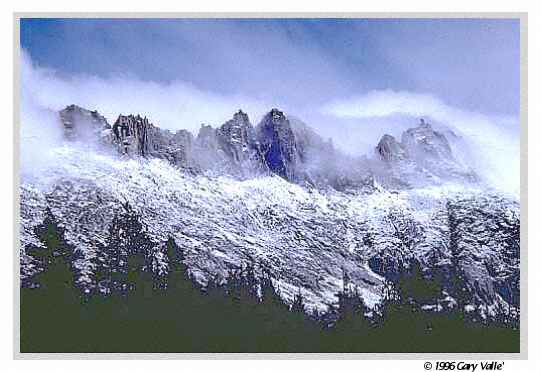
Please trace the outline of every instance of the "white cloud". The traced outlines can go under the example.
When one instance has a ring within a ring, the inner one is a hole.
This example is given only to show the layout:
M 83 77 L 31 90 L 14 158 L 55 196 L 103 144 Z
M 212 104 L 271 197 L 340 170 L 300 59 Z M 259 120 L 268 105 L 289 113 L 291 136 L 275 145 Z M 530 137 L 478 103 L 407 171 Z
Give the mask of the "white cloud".
M 494 186 L 517 195 L 520 189 L 520 131 L 518 118 L 493 116 L 472 112 L 449 106 L 434 96 L 403 91 L 382 90 L 370 92 L 364 95 L 345 100 L 334 101 L 322 107 L 322 113 L 340 119 L 355 119 L 364 120 L 372 118 L 379 120 L 397 115 L 405 115 L 418 118 L 424 117 L 447 126 L 461 134 L 470 144 L 475 158 L 467 159 L 472 166 L 488 181 Z
M 322 111 L 326 114 L 328 114 L 343 118 L 365 118 L 382 117 L 400 114 L 405 114 L 413 116 L 423 116 L 442 117 L 451 109 L 433 96 L 406 92 L 397 92 L 390 90 L 384 90 L 382 91 L 373 91 L 361 96 L 346 100 L 333 102 L 323 107 Z
M 31 98 L 33 103 L 43 109 L 58 111 L 70 104 L 75 104 L 88 109 L 96 109 L 110 121 L 114 122 L 119 114 L 138 114 L 145 115 L 156 125 L 162 128 L 174 130 L 183 128 L 196 132 L 202 123 L 220 125 L 230 118 L 236 110 L 241 109 L 251 114 L 252 121 L 259 119 L 269 107 L 261 102 L 248 97 L 238 96 L 225 96 L 201 90 L 188 83 L 180 81 L 163 84 L 120 76 L 110 79 L 79 75 L 67 77 L 61 76 L 54 71 L 43 69 L 34 65 L 27 54 L 23 51 L 21 68 L 24 94 Z
M 20 108 L 21 168 L 23 177 L 39 177 L 54 161 L 54 150 L 63 144 L 63 132 L 57 112 L 72 103 L 88 109 L 96 110 L 112 124 L 120 114 L 140 114 L 148 117 L 151 122 L 159 127 L 172 130 L 189 129 L 196 135 L 201 123 L 211 124 L 216 127 L 231 118 L 238 108 L 248 112 L 253 122 L 257 123 L 269 106 L 248 97 L 236 96 L 225 96 L 201 90 L 189 84 L 180 81 L 169 84 L 161 84 L 123 76 L 107 79 L 81 75 L 71 76 L 63 76 L 53 70 L 45 69 L 35 65 L 26 52 L 22 50 L 21 65 L 21 104 Z

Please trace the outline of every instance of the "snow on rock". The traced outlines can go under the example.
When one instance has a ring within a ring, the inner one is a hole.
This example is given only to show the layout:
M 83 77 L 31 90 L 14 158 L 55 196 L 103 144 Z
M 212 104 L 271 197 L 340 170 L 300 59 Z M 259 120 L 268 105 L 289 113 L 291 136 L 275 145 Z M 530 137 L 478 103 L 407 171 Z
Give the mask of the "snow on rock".
M 53 150 L 55 160 L 41 176 L 22 179 L 20 233 L 21 251 L 21 275 L 23 282 L 41 270 L 27 253 L 28 249 L 44 248 L 36 232 L 49 213 L 63 230 L 66 243 L 73 248 L 76 283 L 85 291 L 109 292 L 111 284 L 100 282 L 98 271 L 111 265 L 110 252 L 114 253 L 117 265 L 122 269 L 129 255 L 143 250 L 147 261 L 146 267 L 158 276 L 166 275 L 168 268 L 167 243 L 171 238 L 183 253 L 182 258 L 194 279 L 203 285 L 217 278 L 227 279 L 232 270 L 253 265 L 257 274 L 269 274 L 283 299 L 290 304 L 300 292 L 308 310 L 326 311 L 344 288 L 345 276 L 370 309 L 381 303 L 387 285 L 418 267 L 426 280 L 436 280 L 442 289 L 440 295 L 421 305 L 435 311 L 452 306 L 485 318 L 519 314 L 520 217 L 518 201 L 498 193 L 476 181 L 471 172 L 455 162 L 446 138 L 425 123 L 404 133 L 401 144 L 389 136 L 383 138 L 377 149 L 380 158 L 363 164 L 342 155 L 299 120 L 289 121 L 282 112 L 273 109 L 255 129 L 241 110 L 218 129 L 203 125 L 196 139 L 187 131 L 172 133 L 159 129 L 140 116 L 120 116 L 109 134 L 111 144 L 126 155 L 76 145 L 74 141 Z M 98 113 L 69 106 L 60 116 L 71 137 L 85 132 L 85 124 L 94 133 L 109 126 Z M 345 172 L 333 162 L 345 163 L 352 172 Z M 316 162 L 314 152 L 328 154 Z
M 184 252 L 185 262 L 196 279 L 203 284 L 219 275 L 226 278 L 230 270 L 254 263 L 256 270 L 267 270 L 276 280 L 284 299 L 289 302 L 301 291 L 309 309 L 326 310 L 343 288 L 342 278 L 346 273 L 369 307 L 374 307 L 380 302 L 385 278 L 391 279 L 402 270 L 416 257 L 429 269 L 444 264 L 454 253 L 445 241 L 450 234 L 447 219 L 448 200 L 465 195 L 463 190 L 450 188 L 439 194 L 432 190 L 396 193 L 383 190 L 371 193 L 347 194 L 332 190 L 322 191 L 307 189 L 276 176 L 257 177 L 244 181 L 225 176 L 218 177 L 196 176 L 181 171 L 161 159 L 134 159 L 126 161 L 73 148 L 63 148 L 57 152 L 58 161 L 51 165 L 50 175 L 57 179 L 36 185 L 23 183 L 21 198 L 21 237 L 22 253 L 25 246 L 41 244 L 31 229 L 42 221 L 47 207 L 65 230 L 65 238 L 80 254 L 74 264 L 78 273 L 77 283 L 84 287 L 93 288 L 97 285 L 94 274 L 99 262 L 100 251 L 108 244 L 108 233 L 116 215 L 121 217 L 124 203 L 128 203 L 140 219 L 150 241 L 157 246 L 171 237 Z M 459 228 L 474 228 L 479 242 L 479 231 L 483 231 L 483 243 L 472 246 L 467 234 L 461 234 L 460 245 L 464 263 L 477 261 L 479 265 L 466 265 L 469 287 L 473 292 L 477 288 L 475 283 L 484 283 L 482 293 L 471 298 L 478 304 L 487 304 L 494 312 L 502 300 L 518 304 L 507 288 L 515 284 L 507 279 L 518 273 L 518 256 L 512 256 L 514 237 L 484 233 L 486 222 L 465 225 Z M 497 226 L 516 227 L 518 206 L 498 199 L 490 199 L 470 189 L 467 201 L 456 204 L 455 214 L 459 219 L 469 212 L 460 208 L 480 208 L 486 203 L 496 211 L 487 213 L 498 219 Z M 165 270 L 164 257 L 157 255 L 153 261 L 154 270 Z M 31 269 L 26 263 L 21 269 L 31 276 Z M 500 246 L 502 238 L 509 246 Z M 492 265 L 490 270 L 483 267 L 488 264 Z

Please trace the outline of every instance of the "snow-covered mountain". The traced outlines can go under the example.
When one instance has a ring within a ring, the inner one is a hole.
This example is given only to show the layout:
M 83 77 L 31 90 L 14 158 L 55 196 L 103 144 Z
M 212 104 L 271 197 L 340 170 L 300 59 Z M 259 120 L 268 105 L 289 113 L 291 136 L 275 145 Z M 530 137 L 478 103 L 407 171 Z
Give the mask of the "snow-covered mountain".
M 218 129 L 204 124 L 196 136 L 184 129 L 174 133 L 159 128 L 140 115 L 120 115 L 112 126 L 99 113 L 71 105 L 59 113 L 59 124 L 67 134 L 64 145 L 53 149 L 55 161 L 37 177 L 21 179 L 21 285 L 31 285 L 33 275 L 43 269 L 26 251 L 44 248 L 36 232 L 47 218 L 53 218 L 63 229 L 66 243 L 75 250 L 73 266 L 77 285 L 86 293 L 109 293 L 114 283 L 97 275 L 104 267 L 118 271 L 131 252 L 126 246 L 131 234 L 146 241 L 135 249 L 144 250 L 148 268 L 157 276 L 165 276 L 169 267 L 165 243 L 171 239 L 183 250 L 184 261 L 194 279 L 202 285 L 215 280 L 226 282 L 231 269 L 253 266 L 257 273 L 269 273 L 285 302 L 291 303 L 297 294 L 302 294 L 308 310 L 327 311 L 344 289 L 345 276 L 369 308 L 378 309 L 387 285 L 417 268 L 427 281 L 436 281 L 442 290 L 432 298 L 419 300 L 428 312 L 452 308 L 485 318 L 502 316 L 519 319 L 520 211 L 518 200 L 490 188 L 468 166 L 457 160 L 446 136 L 425 122 L 404 132 L 400 141 L 389 135 L 384 135 L 370 158 L 345 155 L 299 119 L 291 118 L 274 108 L 254 127 L 245 112 L 239 111 Z M 134 215 L 140 224 L 132 224 Z

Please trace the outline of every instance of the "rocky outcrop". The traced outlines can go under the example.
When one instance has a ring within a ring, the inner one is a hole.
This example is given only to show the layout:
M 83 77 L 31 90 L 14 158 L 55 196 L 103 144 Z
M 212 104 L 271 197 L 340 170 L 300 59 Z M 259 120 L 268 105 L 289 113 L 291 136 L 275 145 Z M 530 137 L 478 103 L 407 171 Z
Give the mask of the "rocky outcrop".
M 216 130 L 216 134 L 219 145 L 234 170 L 239 174 L 243 176 L 248 176 L 261 173 L 269 169 L 264 160 L 259 143 L 257 139 L 255 130 L 249 120 L 248 115 L 240 109 L 233 117 Z
M 106 119 L 96 111 L 87 110 L 76 105 L 72 104 L 59 112 L 60 120 L 63 126 L 65 135 L 70 140 L 86 142 L 89 141 L 94 141 L 100 138 L 104 135 L 103 132 L 111 128 Z
M 376 147 L 376 155 L 382 160 L 387 162 L 398 161 L 406 159 L 415 159 L 423 161 L 429 158 L 435 160 L 454 160 L 450 145 L 444 134 L 434 130 L 430 124 L 422 118 L 419 126 L 406 130 L 402 135 L 401 142 L 398 142 L 395 137 L 387 134 L 383 136 Z
M 267 113 L 257 127 L 257 135 L 264 160 L 270 171 L 286 179 L 293 181 L 297 179 L 297 175 L 298 151 L 295 136 L 289 122 L 284 113 L 277 109 L 273 109 Z
M 434 130 L 430 124 L 423 119 L 421 119 L 420 125 L 414 128 L 409 129 L 403 133 L 401 141 L 403 146 L 410 157 L 426 159 L 428 157 L 439 160 L 453 160 L 453 157 L 450 145 L 446 137 L 441 133 Z
M 187 168 L 191 167 L 193 163 L 193 157 L 192 155 L 194 139 L 192 133 L 186 130 L 179 130 L 170 137 L 166 152 L 168 160 L 175 165 L 180 167 Z M 168 137 L 169 133 L 168 131 L 166 137 Z
M 244 178 L 256 175 L 265 169 L 265 165 L 260 153 L 259 145 L 256 139 L 255 131 L 249 120 L 248 115 L 240 110 L 232 116 L 234 117 L 216 129 L 211 126 L 202 124 L 196 139 L 194 154 L 195 160 L 201 169 L 226 173 Z
M 457 160 L 453 154 L 450 143 L 444 134 L 433 129 L 431 125 L 422 118 L 420 124 L 416 127 L 408 129 L 402 135 L 400 143 L 393 136 L 386 134 L 382 137 L 375 149 L 376 158 L 384 163 L 383 171 L 376 166 L 374 171 L 382 183 L 388 186 L 401 188 L 440 183 L 452 179 L 460 181 L 477 182 L 477 177 L 471 169 Z
M 240 110 L 234 114 L 233 118 L 222 125 L 217 131 L 217 136 L 218 142 L 223 150 L 231 159 L 234 163 L 242 163 L 250 159 L 252 153 L 256 146 L 256 139 L 254 129 L 250 122 L 247 114 Z
M 113 136 L 112 141 L 117 147 L 120 153 L 130 156 L 137 156 L 162 158 L 177 166 L 186 167 L 190 166 L 192 144 L 193 142 L 193 136 L 188 130 L 180 130 L 173 134 L 167 130 L 163 130 L 151 124 L 147 118 L 139 115 L 120 115 L 112 127 L 112 132 Z
M 276 109 L 272 109 L 262 120 L 257 128 L 253 127 L 247 114 L 240 110 L 234 114 L 232 118 L 216 129 L 208 125 L 202 125 L 196 139 L 196 158 L 202 169 L 219 169 L 233 175 L 250 176 L 257 174 L 274 173 L 292 182 L 310 181 L 315 167 L 322 163 L 322 157 L 328 157 L 334 155 L 334 148 L 331 141 L 325 141 L 316 133 L 304 123 L 297 119 L 289 120 L 284 113 Z
M 139 115 L 119 115 L 112 128 L 115 143 L 119 144 L 119 149 L 125 154 L 129 155 L 150 156 L 155 155 L 163 151 L 166 145 L 160 129 L 153 126 L 146 117 L 142 117 Z

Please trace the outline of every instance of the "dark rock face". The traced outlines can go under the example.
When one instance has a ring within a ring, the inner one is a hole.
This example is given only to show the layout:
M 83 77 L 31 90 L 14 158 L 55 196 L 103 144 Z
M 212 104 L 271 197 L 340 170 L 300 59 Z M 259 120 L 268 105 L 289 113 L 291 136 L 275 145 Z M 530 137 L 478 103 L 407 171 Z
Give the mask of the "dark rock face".
M 276 109 L 272 109 L 262 120 L 257 128 L 257 135 L 265 162 L 270 171 L 277 174 L 286 179 L 293 180 L 297 179 L 296 169 L 298 161 L 298 157 L 297 146 L 294 133 L 288 120 L 282 112 Z
M 115 142 L 118 144 L 122 152 L 129 155 L 150 156 L 161 150 L 162 145 L 165 145 L 161 131 L 150 123 L 146 117 L 130 115 L 126 116 L 120 114 L 112 128 Z
M 117 145 L 119 152 L 131 156 L 137 156 L 163 158 L 175 165 L 183 167 L 189 167 L 191 163 L 191 154 L 193 139 L 192 134 L 186 130 L 180 130 L 173 134 L 167 130 L 163 130 L 155 126 L 145 117 L 130 115 L 128 116 L 120 115 L 112 127 L 112 142 Z
M 85 141 L 98 139 L 103 131 L 111 128 L 106 119 L 96 111 L 91 111 L 72 104 L 59 112 L 61 122 L 64 128 L 66 137 L 71 140 L 78 140 Z

